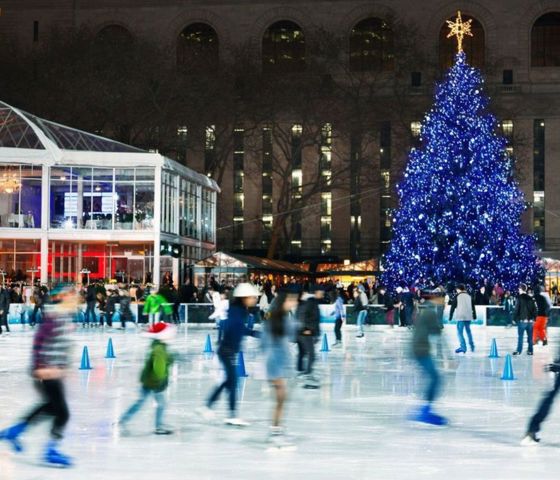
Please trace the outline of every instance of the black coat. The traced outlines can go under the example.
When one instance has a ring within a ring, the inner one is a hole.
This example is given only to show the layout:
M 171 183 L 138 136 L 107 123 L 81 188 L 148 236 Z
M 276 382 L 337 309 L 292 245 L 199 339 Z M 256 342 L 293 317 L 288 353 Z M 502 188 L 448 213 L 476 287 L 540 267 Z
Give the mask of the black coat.
M 537 308 L 534 299 L 525 292 L 518 297 L 516 306 L 514 312 L 513 319 L 514 321 L 531 320 L 535 320 L 537 313 Z
M 320 314 L 319 303 L 317 299 L 313 297 L 310 297 L 302 303 L 298 309 L 298 314 L 300 325 L 300 334 L 307 330 L 311 331 L 311 335 L 316 337 L 320 335 Z

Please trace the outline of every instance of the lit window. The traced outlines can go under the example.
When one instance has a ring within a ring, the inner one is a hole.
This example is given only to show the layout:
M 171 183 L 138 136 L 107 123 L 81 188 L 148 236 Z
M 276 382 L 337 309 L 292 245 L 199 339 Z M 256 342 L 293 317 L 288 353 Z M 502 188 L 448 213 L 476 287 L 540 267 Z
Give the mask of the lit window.
M 305 69 L 305 38 L 302 29 L 296 23 L 289 21 L 278 21 L 270 26 L 266 31 L 262 40 L 262 55 L 263 69 L 268 72 L 272 71 L 283 72 L 296 72 Z

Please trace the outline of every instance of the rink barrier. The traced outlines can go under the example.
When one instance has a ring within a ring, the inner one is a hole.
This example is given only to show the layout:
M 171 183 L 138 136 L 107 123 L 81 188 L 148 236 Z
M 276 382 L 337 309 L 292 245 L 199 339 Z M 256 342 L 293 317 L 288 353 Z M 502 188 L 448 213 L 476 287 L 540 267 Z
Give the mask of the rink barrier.
M 198 324 L 206 324 L 215 323 L 209 317 L 213 311 L 213 305 L 208 303 L 182 303 L 179 308 L 179 318 L 181 323 Z M 504 326 L 508 325 L 508 316 L 501 306 L 476 306 L 477 319 L 472 325 Z M 28 324 L 34 307 L 33 305 L 19 304 L 10 304 L 8 319 L 11 326 L 24 323 Z M 366 325 L 386 325 L 386 311 L 382 305 L 370 304 L 367 309 Z M 148 316 L 142 313 L 143 303 L 134 303 L 130 305 L 133 322 L 148 324 Z M 335 320 L 334 304 L 320 305 L 321 317 L 321 323 L 334 324 Z M 560 307 L 552 307 L 547 327 L 560 327 Z M 356 314 L 352 305 L 345 305 L 346 315 L 346 325 L 356 325 Z M 442 311 L 438 309 L 437 314 L 444 324 L 453 323 L 448 321 L 450 307 L 446 306 Z M 81 324 L 86 306 L 80 306 L 80 309 L 74 321 Z M 434 306 L 420 305 L 413 315 L 419 315 Z M 261 320 L 257 307 L 252 312 L 257 323 Z M 114 322 L 118 321 L 119 303 L 116 307 L 117 314 L 113 318 Z M 398 324 L 398 312 L 395 312 L 395 324 Z M 96 308 L 96 317 L 99 318 L 100 311 Z

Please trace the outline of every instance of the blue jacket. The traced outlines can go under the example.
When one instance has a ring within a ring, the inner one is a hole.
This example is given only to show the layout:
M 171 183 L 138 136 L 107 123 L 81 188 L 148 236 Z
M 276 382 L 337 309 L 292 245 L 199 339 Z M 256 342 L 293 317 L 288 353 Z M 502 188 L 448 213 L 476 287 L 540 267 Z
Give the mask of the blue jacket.
M 222 339 L 220 345 L 220 349 L 236 353 L 240 351 L 242 341 L 244 336 L 258 336 L 258 332 L 250 329 L 246 326 L 249 316 L 249 312 L 244 308 L 238 305 L 232 305 L 229 307 L 227 319 L 223 322 L 222 331 Z
M 338 319 L 344 319 L 346 318 L 346 314 L 344 306 L 344 301 L 342 297 L 341 296 L 337 296 L 335 303 L 335 318 Z

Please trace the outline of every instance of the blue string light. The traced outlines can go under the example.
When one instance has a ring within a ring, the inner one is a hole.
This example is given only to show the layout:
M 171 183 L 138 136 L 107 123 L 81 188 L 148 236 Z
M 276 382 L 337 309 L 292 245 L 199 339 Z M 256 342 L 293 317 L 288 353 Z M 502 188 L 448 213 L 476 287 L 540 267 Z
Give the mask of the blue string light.
M 393 237 L 389 250 L 382 260 L 384 269 L 383 281 L 392 287 L 403 283 L 410 284 L 420 279 L 432 280 L 441 284 L 456 281 L 478 284 L 484 279 L 500 283 L 510 289 L 522 282 L 534 283 L 542 272 L 542 266 L 534 251 L 534 237 L 522 234 L 520 220 L 525 207 L 523 195 L 513 175 L 512 160 L 506 149 L 506 140 L 497 133 L 496 119 L 488 110 L 488 99 L 482 91 L 483 80 L 480 72 L 467 64 L 464 52 L 459 52 L 443 83 L 437 84 L 434 107 L 425 115 L 421 130 L 421 147 L 411 149 L 404 177 L 397 187 L 399 206 L 393 216 Z

